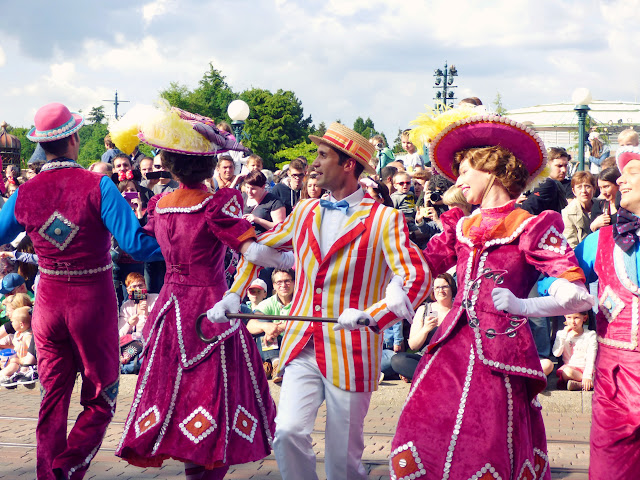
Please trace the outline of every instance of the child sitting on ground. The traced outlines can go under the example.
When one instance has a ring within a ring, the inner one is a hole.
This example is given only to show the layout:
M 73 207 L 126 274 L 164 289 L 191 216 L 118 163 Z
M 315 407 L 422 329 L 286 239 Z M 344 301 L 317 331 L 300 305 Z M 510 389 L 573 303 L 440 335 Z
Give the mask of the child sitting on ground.
M 16 356 L 10 358 L 6 365 L 0 372 L 0 385 L 9 388 L 15 388 L 19 384 L 32 387 L 37 379 L 37 374 L 35 369 L 36 363 L 35 357 L 30 351 L 33 335 L 31 329 L 31 307 L 25 306 L 16 309 L 12 312 L 11 319 L 11 323 L 14 331 L 13 338 L 13 348 L 16 352 Z
M 553 348 L 553 355 L 557 357 L 563 356 L 564 365 L 557 370 L 560 385 L 566 383 L 567 390 L 583 390 L 587 391 L 593 389 L 593 372 L 597 349 L 597 341 L 595 331 L 584 328 L 584 324 L 588 322 L 588 312 L 565 315 L 565 328 L 557 333 Z

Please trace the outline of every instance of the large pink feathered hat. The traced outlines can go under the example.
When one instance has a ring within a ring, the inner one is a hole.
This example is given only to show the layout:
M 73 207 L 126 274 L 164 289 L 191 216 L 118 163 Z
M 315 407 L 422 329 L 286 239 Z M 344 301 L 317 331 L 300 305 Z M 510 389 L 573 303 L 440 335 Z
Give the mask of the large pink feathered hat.
M 617 166 L 620 172 L 621 172 L 629 161 L 634 160 L 640 160 L 640 147 L 636 146 L 625 146 L 619 148 L 616 153 L 616 160 Z
M 410 131 L 410 140 L 416 145 L 429 144 L 429 155 L 433 166 L 444 176 L 455 182 L 456 178 L 452 168 L 455 154 L 464 149 L 500 146 L 510 151 L 523 165 L 529 173 L 526 188 L 530 188 L 545 168 L 547 161 L 547 153 L 543 141 L 533 129 L 507 117 L 488 113 L 479 114 L 478 109 L 461 106 L 441 112 L 433 111 L 423 115 L 411 123 L 416 126 Z

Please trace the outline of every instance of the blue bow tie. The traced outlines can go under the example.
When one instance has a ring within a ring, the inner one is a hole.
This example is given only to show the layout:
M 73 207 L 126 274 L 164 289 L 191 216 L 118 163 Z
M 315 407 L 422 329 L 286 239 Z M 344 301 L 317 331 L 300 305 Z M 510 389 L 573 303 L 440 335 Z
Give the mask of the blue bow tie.
M 347 201 L 343 199 L 343 200 L 336 202 L 332 202 L 327 200 L 321 199 L 320 202 L 320 206 L 327 209 L 334 210 L 339 210 L 346 215 L 348 215 L 348 211 L 349 205 Z

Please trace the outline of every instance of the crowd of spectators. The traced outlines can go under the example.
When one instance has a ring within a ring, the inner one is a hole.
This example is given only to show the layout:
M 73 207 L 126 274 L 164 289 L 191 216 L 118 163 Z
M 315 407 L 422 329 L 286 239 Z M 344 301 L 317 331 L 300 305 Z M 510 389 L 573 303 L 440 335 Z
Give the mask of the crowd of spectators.
M 517 199 L 517 205 L 533 214 L 552 209 L 562 214 L 566 239 L 573 249 L 590 233 L 615 222 L 620 200 L 616 181 L 620 175 L 608 146 L 595 131 L 589 137 L 590 171 L 577 171 L 569 153 L 561 147 L 551 147 L 548 152 L 548 177 Z M 411 141 L 408 130 L 401 133 L 402 154 L 393 153 L 381 135 L 370 139 L 377 152 L 372 164 L 378 175 L 361 179 L 362 187 L 377 201 L 397 209 L 405 215 L 411 239 L 422 248 L 441 231 L 440 216 L 449 208 L 459 208 L 471 216 L 473 208 L 449 181 L 430 168 L 427 154 L 421 155 Z M 255 154 L 243 159 L 236 151 L 219 156 L 214 176 L 205 182 L 212 193 L 221 188 L 241 189 L 244 204 L 243 215 L 259 234 L 280 224 L 300 200 L 320 198 L 328 194 L 317 186 L 317 175 L 305 157 L 296 158 L 275 173 L 265 169 L 263 159 Z M 166 268 L 163 262 L 140 263 L 132 259 L 114 240 L 112 250 L 114 284 L 120 305 L 119 324 L 123 373 L 136 373 L 139 368 L 138 356 L 143 326 L 162 286 Z M 448 274 L 435 278 L 433 295 L 418 309 L 411 325 L 406 321 L 385 332 L 381 378 L 397 376 L 410 381 L 418 361 L 451 305 L 456 294 L 456 279 Z M 561 318 L 529 320 L 545 371 L 551 372 L 556 357 L 570 366 L 558 369 L 560 384 L 588 389 L 592 387 L 590 363 L 595 355 L 591 336 L 593 319 L 587 322 L 587 312 L 576 312 L 575 317 L 565 319 L 567 327 L 560 329 Z M 152 196 L 173 191 L 180 186 L 164 168 L 160 157 L 147 157 L 137 149 L 131 156 L 120 152 L 108 136 L 104 138 L 105 154 L 87 169 L 111 178 L 135 213 L 141 225 L 147 222 L 147 205 Z M 292 304 L 295 276 L 293 271 L 263 269 L 258 280 L 251 285 L 243 310 L 268 315 L 286 315 Z M 7 297 L 13 300 L 17 295 L 28 295 L 32 302 L 37 288 L 37 258 L 28 237 L 24 236 L 0 252 L 0 271 L 8 288 Z M 247 327 L 256 338 L 268 377 L 280 382 L 283 372 L 278 372 L 278 353 L 284 324 L 278 320 L 271 322 L 262 319 L 248 322 Z M 6 181 L 0 184 L 5 198 L 39 171 L 39 166 L 30 164 L 24 175 L 14 164 L 5 168 Z M 14 338 L 28 338 L 12 325 L 5 296 L 0 314 L 0 347 L 11 347 Z M 620 145 L 638 145 L 638 134 L 630 129 L 622 132 L 617 140 Z M 227 279 L 232 279 L 238 259 L 237 253 L 229 251 L 225 263 Z M 588 365 L 574 365 L 578 360 Z

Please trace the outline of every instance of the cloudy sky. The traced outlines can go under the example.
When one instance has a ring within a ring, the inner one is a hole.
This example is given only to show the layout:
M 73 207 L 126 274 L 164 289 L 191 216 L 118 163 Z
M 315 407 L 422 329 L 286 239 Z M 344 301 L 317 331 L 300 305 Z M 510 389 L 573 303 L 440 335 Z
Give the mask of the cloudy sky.
M 119 92 L 119 98 L 133 102 L 120 106 L 120 114 L 135 103 L 151 103 L 173 80 L 193 88 L 211 63 L 224 74 L 235 92 L 252 87 L 293 90 L 315 123 L 339 120 L 351 126 L 356 116 L 370 117 L 390 138 L 433 101 L 433 69 L 443 68 L 445 61 L 458 67 L 457 97 L 478 96 L 490 104 L 500 92 L 505 107 L 511 109 L 546 103 L 569 101 L 575 87 L 588 87 L 596 100 L 640 101 L 640 64 L 634 52 L 640 43 L 640 0 L 161 0 L 149 1 L 113 0 L 109 2 L 32 0 L 4 2 L 0 22 L 0 118 L 15 126 L 29 126 L 38 107 L 53 100 L 65 103 L 74 111 L 105 104 L 107 113 L 113 114 L 113 106 L 102 101 Z

